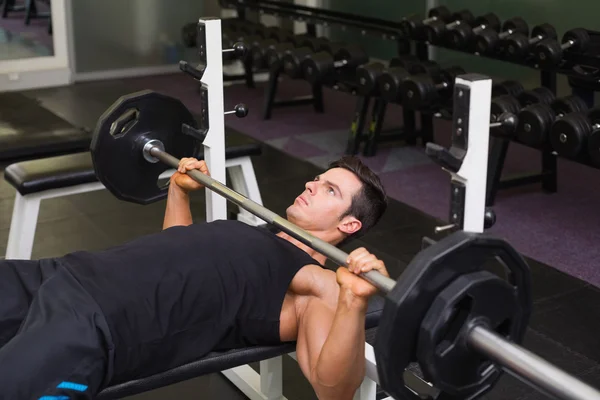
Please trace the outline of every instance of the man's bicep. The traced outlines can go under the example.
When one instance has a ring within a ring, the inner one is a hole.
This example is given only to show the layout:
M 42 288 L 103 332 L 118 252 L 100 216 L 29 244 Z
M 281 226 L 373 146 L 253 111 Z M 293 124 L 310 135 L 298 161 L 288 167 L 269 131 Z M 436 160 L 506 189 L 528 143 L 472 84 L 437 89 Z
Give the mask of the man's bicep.
M 318 361 L 320 353 L 327 338 L 334 319 L 335 313 L 325 302 L 317 298 L 313 298 L 308 303 L 305 310 L 298 323 L 298 336 L 296 350 L 296 354 L 299 365 L 306 378 L 312 383 L 313 379 L 312 372 Z

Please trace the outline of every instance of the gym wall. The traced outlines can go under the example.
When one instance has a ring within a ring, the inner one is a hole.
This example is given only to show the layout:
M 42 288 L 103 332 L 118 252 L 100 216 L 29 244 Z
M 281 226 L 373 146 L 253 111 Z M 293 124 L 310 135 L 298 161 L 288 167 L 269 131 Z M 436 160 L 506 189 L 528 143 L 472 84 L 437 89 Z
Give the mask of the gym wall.
M 476 16 L 489 12 L 494 12 L 503 20 L 519 15 L 526 20 L 530 27 L 546 22 L 555 25 L 560 38 L 566 30 L 578 27 L 582 27 L 593 30 L 600 30 L 598 19 L 600 12 L 600 2 L 594 0 L 451 0 L 400 2 L 385 1 L 337 0 L 327 0 L 331 9 L 373 17 L 399 21 L 404 16 L 413 13 L 424 15 L 429 4 L 446 6 L 453 12 L 467 7 Z M 450 50 L 434 49 L 435 60 L 444 65 L 458 64 L 469 70 L 487 74 L 494 77 L 518 79 L 527 86 L 535 86 L 539 84 L 539 75 L 536 71 L 505 62 L 491 60 Z M 329 31 L 333 40 L 345 40 L 358 41 L 370 49 L 371 56 L 388 59 L 396 54 L 396 46 L 383 40 L 365 39 L 355 32 L 349 33 L 336 28 Z M 559 76 L 558 95 L 565 95 L 571 93 L 566 78 Z
M 184 54 L 181 44 L 181 28 L 185 23 L 192 22 L 204 13 L 204 1 L 192 0 L 177 0 L 176 5 L 170 0 L 102 0 L 77 0 L 72 2 L 73 23 L 76 69 L 76 73 L 84 73 L 129 68 L 158 66 L 177 63 L 181 58 L 188 58 L 191 54 Z

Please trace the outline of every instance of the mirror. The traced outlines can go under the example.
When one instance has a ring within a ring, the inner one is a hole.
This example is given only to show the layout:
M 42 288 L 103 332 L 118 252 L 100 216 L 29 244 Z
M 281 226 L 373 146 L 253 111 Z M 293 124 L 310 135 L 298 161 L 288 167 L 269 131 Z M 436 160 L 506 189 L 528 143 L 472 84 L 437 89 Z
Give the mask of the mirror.
M 54 48 L 51 19 L 51 0 L 0 0 L 0 60 L 7 60 L 54 56 Z

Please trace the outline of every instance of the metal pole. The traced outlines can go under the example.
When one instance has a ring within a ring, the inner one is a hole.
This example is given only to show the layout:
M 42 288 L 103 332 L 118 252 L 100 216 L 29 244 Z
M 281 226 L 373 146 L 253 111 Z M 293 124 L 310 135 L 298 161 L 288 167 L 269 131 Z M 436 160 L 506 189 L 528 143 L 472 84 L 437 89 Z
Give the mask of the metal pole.
M 284 218 L 242 195 L 216 180 L 208 176 L 197 170 L 193 170 L 186 172 L 190 177 L 207 188 L 223 196 L 234 203 L 267 222 L 276 226 L 303 243 L 316 250 L 338 264 L 343 266 L 347 266 L 347 262 L 348 254 L 336 247 L 320 239 L 315 237 Z M 365 279 L 386 294 L 392 290 L 396 283 L 393 279 L 385 276 L 377 271 L 372 270 L 362 274 L 360 276 Z M 169 166 L 177 168 L 180 160 L 156 146 L 152 146 L 147 150 L 149 154 Z
M 502 365 L 508 372 L 547 393 L 559 399 L 580 400 L 600 399 L 599 391 L 563 371 L 540 357 L 517 345 L 507 341 L 499 335 L 481 326 L 474 326 L 467 335 L 467 343 L 477 351 Z

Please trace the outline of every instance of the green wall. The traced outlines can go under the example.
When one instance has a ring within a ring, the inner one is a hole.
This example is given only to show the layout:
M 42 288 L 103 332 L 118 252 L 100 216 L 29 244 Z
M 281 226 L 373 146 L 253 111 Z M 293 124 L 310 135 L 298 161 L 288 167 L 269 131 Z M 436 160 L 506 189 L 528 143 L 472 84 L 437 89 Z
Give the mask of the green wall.
M 503 20 L 516 16 L 524 18 L 531 27 L 544 22 L 554 24 L 560 37 L 567 30 L 578 27 L 600 31 L 600 1 L 596 0 L 441 0 L 437 3 L 456 11 L 465 8 L 470 9 L 475 16 L 494 11 Z M 494 77 L 519 79 L 527 86 L 537 86 L 539 82 L 539 73 L 532 69 L 518 66 L 506 62 L 491 60 L 450 50 L 436 49 L 434 59 L 444 65 L 452 65 L 457 64 L 470 71 L 483 73 Z M 329 0 L 329 9 L 343 11 L 367 16 L 399 21 L 405 15 L 413 13 L 424 14 L 426 2 L 422 1 L 400 2 L 399 1 Z M 388 59 L 396 54 L 395 46 L 382 40 L 370 38 L 363 38 L 359 35 L 342 32 L 338 29 L 332 29 L 331 35 L 334 40 L 347 40 L 358 41 L 368 48 L 372 57 Z M 559 80 L 559 94 L 568 92 L 568 85 L 562 76 Z

